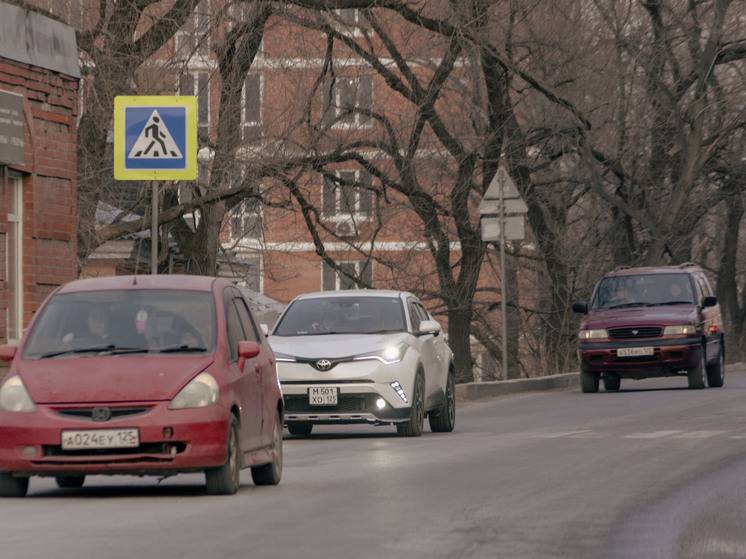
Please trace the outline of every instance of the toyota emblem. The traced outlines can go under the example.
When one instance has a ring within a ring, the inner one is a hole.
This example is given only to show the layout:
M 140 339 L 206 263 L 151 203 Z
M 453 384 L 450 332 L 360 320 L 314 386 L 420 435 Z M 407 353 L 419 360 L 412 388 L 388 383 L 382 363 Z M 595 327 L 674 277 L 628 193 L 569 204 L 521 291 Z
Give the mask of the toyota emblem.
M 326 359 L 322 359 L 318 361 L 317 360 L 316 365 L 317 369 L 321 371 L 326 371 L 330 370 L 332 366 L 332 362 L 330 360 Z
M 92 409 L 91 416 L 93 421 L 100 422 L 106 422 L 111 418 L 112 414 L 111 409 L 107 407 L 96 407 Z
M 636 335 L 634 336 L 638 335 L 639 330 L 635 329 L 636 330 L 632 330 L 633 335 Z

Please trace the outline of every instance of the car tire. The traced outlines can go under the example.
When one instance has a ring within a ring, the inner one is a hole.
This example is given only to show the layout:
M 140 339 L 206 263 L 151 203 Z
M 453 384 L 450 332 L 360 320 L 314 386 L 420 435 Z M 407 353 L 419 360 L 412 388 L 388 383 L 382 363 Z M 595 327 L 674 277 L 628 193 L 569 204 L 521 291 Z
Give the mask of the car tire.
M 311 434 L 313 428 L 313 424 L 309 422 L 287 422 L 287 429 L 291 435 L 302 436 L 307 436 Z
M 276 457 L 273 462 L 251 468 L 252 478 L 256 486 L 269 485 L 276 485 L 280 483 L 282 477 L 283 457 L 283 447 L 282 422 L 279 413 L 277 413 L 273 430 L 273 452 Z
M 84 485 L 86 477 L 85 475 L 78 475 L 74 476 L 56 476 L 56 483 L 59 488 L 80 488 Z
M 2 473 L 0 476 L 0 497 L 7 497 L 16 498 L 25 497 L 27 493 L 29 484 L 29 477 L 15 477 L 7 473 Z
M 597 393 L 599 388 L 599 375 L 585 371 L 581 371 L 581 389 L 583 393 Z
M 231 495 L 236 493 L 240 486 L 240 475 L 242 455 L 240 445 L 240 430 L 238 421 L 236 417 L 232 416 L 229 426 L 227 448 L 227 458 L 225 464 L 219 467 L 207 469 L 205 472 L 207 493 L 211 495 Z
M 603 382 L 605 391 L 619 391 L 621 384 L 621 379 L 619 375 L 605 373 L 603 377 Z
M 455 425 L 455 410 L 456 406 L 455 397 L 455 383 L 453 371 L 449 370 L 446 386 L 445 396 L 443 404 L 436 410 L 429 413 L 428 418 L 430 428 L 432 432 L 452 432 Z
M 724 357 L 724 347 L 722 342 L 719 349 L 719 355 L 716 364 L 712 365 L 707 365 L 707 382 L 710 387 L 722 387 L 724 384 L 725 362 Z
M 688 386 L 691 389 L 703 389 L 706 387 L 707 377 L 707 371 L 704 345 L 701 349 L 701 353 L 696 366 L 687 370 Z
M 418 437 L 422 435 L 424 424 L 424 417 L 425 413 L 424 406 L 424 378 L 422 374 L 418 372 L 415 381 L 414 393 L 410 410 L 410 418 L 408 421 L 396 424 L 397 432 L 399 436 L 408 437 Z

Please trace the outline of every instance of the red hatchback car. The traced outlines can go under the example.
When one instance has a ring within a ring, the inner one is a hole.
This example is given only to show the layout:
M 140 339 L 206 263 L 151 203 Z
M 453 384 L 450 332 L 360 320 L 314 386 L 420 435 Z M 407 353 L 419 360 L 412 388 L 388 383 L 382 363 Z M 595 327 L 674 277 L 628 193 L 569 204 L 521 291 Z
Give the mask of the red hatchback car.
M 283 401 L 272 351 L 239 290 L 227 281 L 203 276 L 166 276 L 126 276 L 75 281 L 56 290 L 39 309 L 20 345 L 0 347 L 0 358 L 13 363 L 0 388 L 0 496 L 25 496 L 31 476 L 54 476 L 60 487 L 81 487 L 87 474 L 171 475 L 204 470 L 209 494 L 231 494 L 237 492 L 241 467 L 250 467 L 255 484 L 279 484 L 282 471 Z

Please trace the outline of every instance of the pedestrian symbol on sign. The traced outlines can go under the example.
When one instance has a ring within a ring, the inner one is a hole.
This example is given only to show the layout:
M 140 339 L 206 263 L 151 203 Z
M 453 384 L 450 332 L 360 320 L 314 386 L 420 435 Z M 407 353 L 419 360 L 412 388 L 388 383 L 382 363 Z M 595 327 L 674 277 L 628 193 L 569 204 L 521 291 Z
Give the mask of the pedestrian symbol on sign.
M 181 159 L 182 155 L 177 144 L 160 116 L 157 110 L 154 109 L 142 131 L 138 137 L 129 153 L 128 158 L 133 159 Z

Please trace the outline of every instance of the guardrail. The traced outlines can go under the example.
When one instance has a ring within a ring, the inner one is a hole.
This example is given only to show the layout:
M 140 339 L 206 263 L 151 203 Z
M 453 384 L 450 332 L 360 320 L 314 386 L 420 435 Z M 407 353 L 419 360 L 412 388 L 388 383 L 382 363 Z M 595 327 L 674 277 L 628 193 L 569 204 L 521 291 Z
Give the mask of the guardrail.
M 568 373 L 541 377 L 496 381 L 466 383 L 456 385 L 456 397 L 461 400 L 477 400 L 524 392 L 556 390 L 566 390 L 578 387 L 580 376 L 578 372 Z M 726 372 L 731 373 L 737 370 L 744 370 L 744 363 L 726 364 Z

